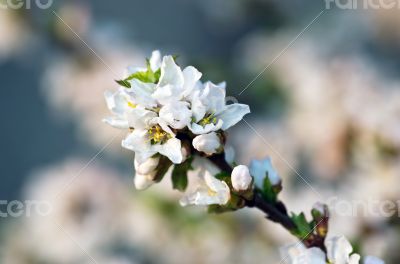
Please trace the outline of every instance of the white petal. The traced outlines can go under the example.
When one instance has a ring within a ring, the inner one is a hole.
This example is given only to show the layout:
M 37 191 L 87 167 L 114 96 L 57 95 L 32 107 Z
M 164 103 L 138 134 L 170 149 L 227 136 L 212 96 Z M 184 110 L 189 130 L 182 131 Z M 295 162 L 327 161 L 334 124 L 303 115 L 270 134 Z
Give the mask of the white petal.
M 120 129 L 128 129 L 129 127 L 128 121 L 126 119 L 122 119 L 117 117 L 108 117 L 103 119 L 103 122 L 113 127 Z
M 168 140 L 168 141 L 161 145 L 159 145 L 158 152 L 163 155 L 167 157 L 175 164 L 179 164 L 182 162 L 183 158 L 181 148 L 181 142 L 178 138 L 173 138 Z
M 191 102 L 191 108 L 195 121 L 195 122 L 199 122 L 202 118 L 203 119 L 207 111 L 207 108 L 205 104 L 204 105 L 200 97 L 200 91 L 196 91 L 193 95 Z
M 151 158 L 147 159 L 143 161 L 139 158 L 135 156 L 134 164 L 136 173 L 142 174 L 147 175 L 145 174 L 150 174 L 155 171 L 159 163 L 159 157 Z
M 148 127 L 152 119 L 156 118 L 158 116 L 155 112 L 147 110 L 142 107 L 137 107 L 133 109 L 132 109 L 128 117 L 129 126 L 135 129 L 144 130 Z
M 208 171 L 205 171 L 204 179 L 203 185 L 201 185 L 192 193 L 186 194 L 180 201 L 181 206 L 194 205 L 198 205 L 202 206 L 214 204 L 224 205 L 229 201 L 230 197 L 230 191 L 228 185 L 223 181 L 221 181 L 212 176 Z
M 211 155 L 217 152 L 217 151 L 221 146 L 221 141 L 217 134 L 215 132 L 211 132 L 211 133 L 200 135 L 194 138 L 192 143 L 194 148 L 199 151 L 202 152 L 206 153 L 207 155 Z
M 215 192 L 215 193 L 216 194 L 212 195 L 217 202 L 218 200 L 218 204 L 223 205 L 227 203 L 229 201 L 230 197 L 230 190 L 227 184 L 223 181 L 218 180 L 207 171 L 206 170 L 206 175 L 205 173 L 204 179 L 209 189 Z
M 297 243 L 282 248 L 280 249 L 281 255 L 282 258 L 286 260 L 286 263 L 293 264 L 326 264 L 325 259 L 325 255 L 323 251 L 321 249 L 317 248 L 312 248 L 308 249 L 301 243 Z
M 226 102 L 225 101 L 226 92 L 225 89 L 225 84 L 217 85 L 216 85 L 211 82 L 207 82 L 205 85 L 204 92 L 202 96 L 202 99 L 206 105 L 209 113 L 218 114 L 225 109 Z
M 284 262 L 290 264 L 294 264 L 297 262 L 295 262 L 300 256 L 305 254 L 305 250 L 306 250 L 303 244 L 299 243 L 295 243 L 297 244 L 292 244 L 284 246 L 279 249 L 282 260 L 283 259 L 287 262 Z
M 125 114 L 129 109 L 128 102 L 132 101 L 133 99 L 122 89 L 120 89 L 114 93 L 110 91 L 105 91 L 104 95 L 106 100 L 107 107 L 115 114 L 121 116 Z
M 180 93 L 176 91 L 176 87 L 172 85 L 166 85 L 164 86 L 158 87 L 152 95 L 152 98 L 156 100 L 162 105 L 166 105 L 166 104 L 175 102 L 180 100 L 179 96 L 176 95 Z
M 134 79 L 130 81 L 132 87 L 129 89 L 128 93 L 131 94 L 135 103 L 149 109 L 157 106 L 157 104 L 155 100 L 152 96 L 152 95 L 156 88 L 156 85 L 151 83 L 146 83 L 139 81 L 141 80 Z
M 340 236 L 338 237 L 334 237 L 326 240 L 325 243 L 327 249 L 328 255 L 328 260 L 335 263 L 342 264 L 347 264 L 349 260 L 349 256 L 350 254 L 353 250 L 351 245 L 348 241 L 344 236 Z
M 230 104 L 232 105 L 227 105 L 225 109 L 217 116 L 224 121 L 222 128 L 224 130 L 226 130 L 236 124 L 243 119 L 244 115 L 250 113 L 250 109 L 248 105 L 240 104 Z
M 122 141 L 122 147 L 135 152 L 140 153 L 140 156 L 144 159 L 149 158 L 158 152 L 154 150 L 151 145 L 148 141 L 146 136 L 147 132 L 148 131 L 142 130 L 135 130 L 127 136 L 127 138 Z
M 191 66 L 187 66 L 183 71 L 184 81 L 183 92 L 182 96 L 185 97 L 189 96 L 192 92 L 196 85 L 196 84 L 200 79 L 202 75 L 202 73 L 200 72 L 195 68 Z
M 159 50 L 155 50 L 154 52 L 153 50 L 151 57 L 149 61 L 150 62 L 150 66 L 153 72 L 157 71 L 161 66 L 161 54 Z
M 360 255 L 356 254 L 352 254 L 349 259 L 349 260 L 348 264 L 359 264 L 360 259 L 361 259 Z
M 165 56 L 163 59 L 161 67 L 161 74 L 159 84 L 159 86 L 171 85 L 176 86 L 182 87 L 184 83 L 184 79 L 182 71 L 180 67 L 176 65 L 174 60 L 172 56 Z
M 166 105 L 161 108 L 159 114 L 160 118 L 164 120 L 167 124 L 173 128 L 178 129 L 182 129 L 188 125 L 189 125 L 191 121 L 192 113 L 189 109 L 189 106 L 187 102 L 177 102 L 173 103 L 170 103 Z
M 386 263 L 382 260 L 378 258 L 371 256 L 367 256 L 366 258 L 365 256 L 364 264 L 384 264 Z M 352 262 L 351 264 L 353 264 Z
M 137 173 L 136 174 L 134 178 L 134 180 L 135 188 L 138 190 L 143 190 L 148 188 L 152 185 L 154 184 L 153 178 L 155 177 L 152 175 L 144 175 Z

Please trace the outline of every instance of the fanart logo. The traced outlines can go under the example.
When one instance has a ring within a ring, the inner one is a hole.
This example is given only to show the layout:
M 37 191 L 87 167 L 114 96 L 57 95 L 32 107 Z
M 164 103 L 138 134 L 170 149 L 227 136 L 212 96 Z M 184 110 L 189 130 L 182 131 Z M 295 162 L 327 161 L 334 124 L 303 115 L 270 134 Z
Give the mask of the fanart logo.
M 10 9 L 14 10 L 23 9 L 30 9 L 34 7 L 38 7 L 40 9 L 47 9 L 51 7 L 53 3 L 53 0 L 0 0 L 0 9 Z
M 396 0 L 325 0 L 326 5 L 326 9 L 331 9 L 333 5 L 340 9 L 346 9 L 350 10 L 361 9 L 389 9 L 400 8 L 400 1 Z

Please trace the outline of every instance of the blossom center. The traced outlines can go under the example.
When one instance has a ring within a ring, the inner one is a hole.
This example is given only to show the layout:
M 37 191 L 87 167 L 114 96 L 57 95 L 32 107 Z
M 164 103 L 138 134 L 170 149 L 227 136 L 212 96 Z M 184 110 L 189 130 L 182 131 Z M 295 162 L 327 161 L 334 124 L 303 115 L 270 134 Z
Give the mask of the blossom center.
M 137 105 L 129 101 L 128 100 L 127 105 L 132 108 L 136 108 L 137 106 Z
M 198 122 L 198 124 L 204 127 L 205 126 L 209 124 L 214 124 L 214 126 L 217 122 L 217 118 L 213 115 L 215 114 L 207 114 L 203 119 Z
M 157 125 L 152 127 L 148 130 L 148 134 L 150 142 L 152 145 L 157 144 L 162 144 L 169 140 L 171 137 L 171 135 L 163 130 L 162 129 L 159 125 Z

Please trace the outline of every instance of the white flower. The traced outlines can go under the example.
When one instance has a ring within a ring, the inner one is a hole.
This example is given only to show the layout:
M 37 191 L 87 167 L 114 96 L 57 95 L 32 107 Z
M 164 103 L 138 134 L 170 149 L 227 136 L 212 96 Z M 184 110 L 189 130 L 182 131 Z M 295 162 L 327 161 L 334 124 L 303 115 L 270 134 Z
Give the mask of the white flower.
M 202 170 L 199 174 L 200 179 L 197 187 L 194 192 L 190 192 L 181 198 L 180 202 L 181 206 L 196 205 L 213 205 L 211 204 L 225 205 L 230 199 L 230 190 L 227 184 L 223 181 L 217 179 L 207 170 Z
M 327 249 L 328 260 L 333 263 L 354 264 L 355 264 L 359 263 L 360 257 L 360 256 L 356 254 L 350 255 L 352 253 L 353 249 L 351 245 L 347 239 L 343 236 L 338 236 L 340 237 L 334 237 L 325 241 L 325 245 Z
M 154 184 L 154 177 L 156 172 L 155 171 L 149 174 L 141 174 L 137 172 L 136 173 L 134 179 L 134 184 L 136 189 L 139 190 L 144 190 L 148 188 L 152 185 Z
M 151 186 L 154 182 L 154 178 L 156 174 L 156 169 L 159 163 L 159 157 L 153 157 L 145 159 L 144 160 L 142 156 L 138 155 L 135 156 L 134 165 L 136 173 L 134 179 L 134 183 L 137 190 L 142 190 L 146 189 Z
M 191 121 L 192 113 L 190 109 L 189 108 L 189 103 L 180 101 L 172 103 L 169 103 L 165 105 L 160 109 L 159 116 L 170 126 L 175 129 L 182 129 L 189 125 Z
M 107 106 L 114 116 L 103 119 L 104 122 L 116 128 L 126 129 L 130 127 L 129 126 L 127 118 L 128 113 L 131 109 L 131 106 L 135 106 L 130 97 L 126 94 L 124 90 L 119 89 L 115 94 L 107 90 L 104 95 L 105 97 Z
M 188 96 L 194 88 L 196 84 L 200 79 L 202 75 L 198 70 L 191 66 L 186 67 L 183 71 L 181 69 L 175 62 L 172 56 L 164 56 L 161 66 L 161 74 L 159 82 L 156 89 L 152 95 L 159 103 L 163 105 L 181 100 Z
M 175 135 L 166 126 L 162 126 L 159 124 L 155 124 L 147 129 L 136 129 L 131 133 L 130 133 L 126 139 L 122 141 L 122 146 L 127 149 L 134 151 L 138 155 L 144 160 L 151 157 L 156 154 L 159 153 L 169 158 L 173 163 L 177 164 L 181 163 L 183 159 L 182 155 L 181 146 L 181 141 L 175 137 Z
M 207 134 L 196 136 L 193 140 L 193 147 L 197 150 L 206 153 L 207 155 L 211 155 L 217 152 L 218 150 L 221 146 L 221 141 L 217 134 L 214 132 L 212 132 Z
M 263 188 L 264 180 L 267 175 L 272 185 L 278 185 L 281 181 L 281 180 L 276 170 L 273 168 L 271 159 L 272 158 L 268 157 L 263 160 L 252 160 L 250 164 L 250 172 L 253 177 L 254 177 L 255 185 L 259 188 Z
M 328 259 L 328 263 L 341 264 L 358 264 L 360 260 L 360 256 L 357 254 L 351 254 L 353 250 L 352 246 L 344 236 L 338 236 L 326 240 L 325 245 L 327 249 L 327 257 L 321 249 L 317 248 L 306 248 L 303 244 L 299 243 L 282 248 L 281 251 L 282 257 L 288 261 L 285 263 L 294 264 L 326 264 L 326 258 Z M 376 258 L 372 257 L 367 257 L 364 264 L 384 264 L 384 262 Z
M 248 167 L 243 165 L 237 165 L 233 170 L 231 175 L 231 179 L 233 188 L 237 191 L 241 191 L 248 190 L 252 181 L 252 178 L 249 171 Z
M 141 160 L 141 157 L 137 156 L 136 156 L 134 161 L 134 165 L 136 173 L 143 174 L 149 174 L 156 170 L 157 167 L 159 163 L 159 157 L 154 157 L 143 160 Z
M 194 122 L 190 124 L 189 129 L 195 134 L 204 134 L 221 129 L 226 130 L 240 121 L 244 115 L 250 113 L 249 105 L 237 104 L 226 105 L 225 98 L 226 94 L 225 87 L 225 83 L 217 85 L 210 82 L 206 82 L 203 87 L 197 87 L 193 92 L 191 98 L 191 103 L 194 120 Z
M 110 110 L 114 115 L 114 116 L 106 118 L 102 121 L 114 127 L 123 129 L 134 128 L 144 128 L 149 121 L 158 116 L 155 112 L 147 110 L 142 106 L 145 105 L 150 106 L 145 103 L 139 101 L 134 95 L 124 88 L 120 88 L 117 92 L 113 93 L 109 91 L 105 91 L 105 97 L 107 105 Z

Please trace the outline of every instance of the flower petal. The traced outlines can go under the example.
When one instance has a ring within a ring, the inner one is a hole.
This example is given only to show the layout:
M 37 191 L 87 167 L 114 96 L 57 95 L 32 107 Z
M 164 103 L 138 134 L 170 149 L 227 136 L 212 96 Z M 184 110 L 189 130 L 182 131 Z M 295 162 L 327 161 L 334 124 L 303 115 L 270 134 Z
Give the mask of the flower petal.
M 122 141 L 122 147 L 135 152 L 140 153 L 141 158 L 144 159 L 150 158 L 152 156 L 157 153 L 157 151 L 153 149 L 151 145 L 147 140 L 146 135 L 147 131 L 145 130 L 135 130 L 127 136 L 127 138 Z
M 223 125 L 221 129 L 226 130 L 236 124 L 243 119 L 244 115 L 250 113 L 250 109 L 248 105 L 240 104 L 233 104 L 226 106 L 226 107 L 223 112 L 218 115 L 219 118 L 223 120 Z
M 339 237 L 334 237 L 326 240 L 325 243 L 327 249 L 328 255 L 328 260 L 334 263 L 341 263 L 345 264 L 349 262 L 349 256 L 350 254 L 353 250 L 351 245 L 347 239 L 343 236 L 337 236 Z
M 171 138 L 173 139 L 170 139 L 165 143 L 161 145 L 158 145 L 158 152 L 163 155 L 167 157 L 175 164 L 179 164 L 182 162 L 183 158 L 181 148 L 181 142 L 180 140 L 176 138 Z
M 150 67 L 153 72 L 157 71 L 161 66 L 161 54 L 159 50 L 155 50 L 154 52 L 153 50 L 151 57 L 149 61 L 150 63 Z
M 202 73 L 200 72 L 195 68 L 191 66 L 187 66 L 183 71 L 184 81 L 183 92 L 182 96 L 185 97 L 189 96 L 192 92 L 196 84 L 200 79 L 202 75 Z
M 128 129 L 129 127 L 128 121 L 125 119 L 120 118 L 116 117 L 108 117 L 103 119 L 103 122 L 115 128 L 122 129 Z
M 208 113 L 212 113 L 216 115 L 218 114 L 225 109 L 226 104 L 225 100 L 226 92 L 225 87 L 225 83 L 220 84 L 216 85 L 211 82 L 207 82 L 205 85 L 204 92 L 202 96 L 203 103 L 207 106 Z
M 176 64 L 172 56 L 165 56 L 163 59 L 161 67 L 161 75 L 160 77 L 159 86 L 171 85 L 175 86 L 182 87 L 184 83 L 184 79 L 182 71 L 180 67 L 176 65 Z

